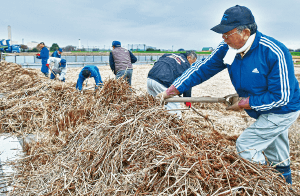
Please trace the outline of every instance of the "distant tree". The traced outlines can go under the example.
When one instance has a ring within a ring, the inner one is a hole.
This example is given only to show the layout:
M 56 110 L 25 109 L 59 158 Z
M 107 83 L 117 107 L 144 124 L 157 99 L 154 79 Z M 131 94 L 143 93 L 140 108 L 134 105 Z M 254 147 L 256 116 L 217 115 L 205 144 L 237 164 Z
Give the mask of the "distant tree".
M 33 50 L 28 50 L 28 52 L 38 52 L 40 51 L 36 48 L 31 49 Z
M 51 47 L 50 46 L 50 51 L 54 51 L 58 50 L 59 46 L 57 43 L 53 43 Z
M 74 51 L 75 51 L 75 46 L 69 45 L 65 47 L 64 46 L 63 51 L 67 52 Z
M 20 47 L 21 51 L 24 52 L 28 50 L 28 46 L 26 45 L 21 44 Z
M 147 48 L 146 51 L 160 51 L 160 49 Z

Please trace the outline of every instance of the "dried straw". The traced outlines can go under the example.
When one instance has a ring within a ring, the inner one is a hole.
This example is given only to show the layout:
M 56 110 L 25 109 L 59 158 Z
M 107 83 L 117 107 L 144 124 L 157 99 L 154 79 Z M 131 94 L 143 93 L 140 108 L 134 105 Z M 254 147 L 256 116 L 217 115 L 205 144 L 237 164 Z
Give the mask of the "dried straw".
M 213 128 L 211 124 L 203 118 L 191 119 L 187 122 L 178 119 L 161 108 L 159 101 L 148 95 L 140 92 L 138 97 L 136 91 L 122 80 L 111 79 L 106 81 L 101 89 L 85 91 L 81 93 L 74 89 L 75 85 L 69 86 L 64 83 L 40 78 L 36 73 L 29 71 L 25 72 L 21 67 L 1 63 L 0 73 L 8 71 L 12 66 L 18 74 L 13 78 L 4 78 L 2 73 L 0 81 L 2 85 L 0 91 L 7 93 L 6 97 L 1 99 L 1 117 L 0 124 L 2 132 L 8 132 L 25 138 L 28 133 L 36 135 L 36 142 L 28 143 L 24 145 L 26 156 L 13 165 L 18 173 L 10 178 L 10 183 L 14 188 L 10 194 L 15 195 L 229 195 L 294 195 L 290 188 L 278 173 L 270 166 L 255 164 L 241 158 L 229 146 L 234 146 L 236 138 L 223 135 Z M 19 80 L 24 74 L 32 78 L 23 81 L 23 85 L 15 86 L 9 82 Z

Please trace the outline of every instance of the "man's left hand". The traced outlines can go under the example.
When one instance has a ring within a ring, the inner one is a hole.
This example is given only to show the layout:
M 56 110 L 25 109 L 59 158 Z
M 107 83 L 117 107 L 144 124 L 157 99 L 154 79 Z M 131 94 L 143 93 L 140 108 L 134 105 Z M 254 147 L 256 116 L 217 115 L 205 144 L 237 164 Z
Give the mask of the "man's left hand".
M 245 98 L 246 97 L 239 97 L 233 104 L 228 106 L 226 109 L 227 110 L 240 111 L 244 109 L 251 109 L 250 105 L 249 104 L 249 97 Z
M 226 108 L 226 110 L 240 111 L 244 109 L 242 108 L 240 108 L 238 104 L 239 102 L 242 98 L 240 96 L 237 101 L 233 103 L 231 104 L 233 105 L 228 105 Z

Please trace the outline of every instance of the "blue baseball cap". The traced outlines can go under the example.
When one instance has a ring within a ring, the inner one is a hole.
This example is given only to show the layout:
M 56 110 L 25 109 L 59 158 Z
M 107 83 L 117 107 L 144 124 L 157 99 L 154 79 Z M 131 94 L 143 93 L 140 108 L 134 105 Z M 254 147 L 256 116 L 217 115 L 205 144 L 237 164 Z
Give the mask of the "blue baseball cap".
M 230 31 L 235 28 L 242 25 L 246 25 L 251 24 L 256 22 L 252 13 L 248 8 L 244 6 L 237 5 L 235 6 L 230 8 L 225 11 L 223 16 L 221 20 L 221 23 L 212 28 L 211 29 L 211 30 L 216 32 L 217 33 L 223 34 Z
M 61 61 L 60 62 L 62 67 L 65 67 L 66 65 L 66 60 L 65 59 L 61 59 Z
M 58 50 L 58 51 L 62 52 L 63 51 L 60 47 Z
M 121 42 L 117 41 L 113 41 L 112 44 L 112 46 L 119 47 L 121 47 Z

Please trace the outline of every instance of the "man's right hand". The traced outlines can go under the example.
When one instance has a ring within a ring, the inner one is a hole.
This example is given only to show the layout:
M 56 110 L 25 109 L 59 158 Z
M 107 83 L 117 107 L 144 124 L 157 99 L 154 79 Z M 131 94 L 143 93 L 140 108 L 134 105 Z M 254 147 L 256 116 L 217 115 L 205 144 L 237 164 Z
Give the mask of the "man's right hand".
M 157 94 L 156 98 L 161 99 L 159 100 L 163 101 L 168 98 L 171 97 L 167 95 L 166 91 L 163 92 L 158 94 Z
M 49 65 L 50 64 L 46 64 L 47 67 L 50 68 Z
M 173 97 L 172 95 L 168 95 L 166 91 L 163 92 L 158 94 L 157 94 L 156 98 L 160 100 L 161 104 L 161 105 L 165 105 L 165 104 L 164 100 L 168 98 Z

